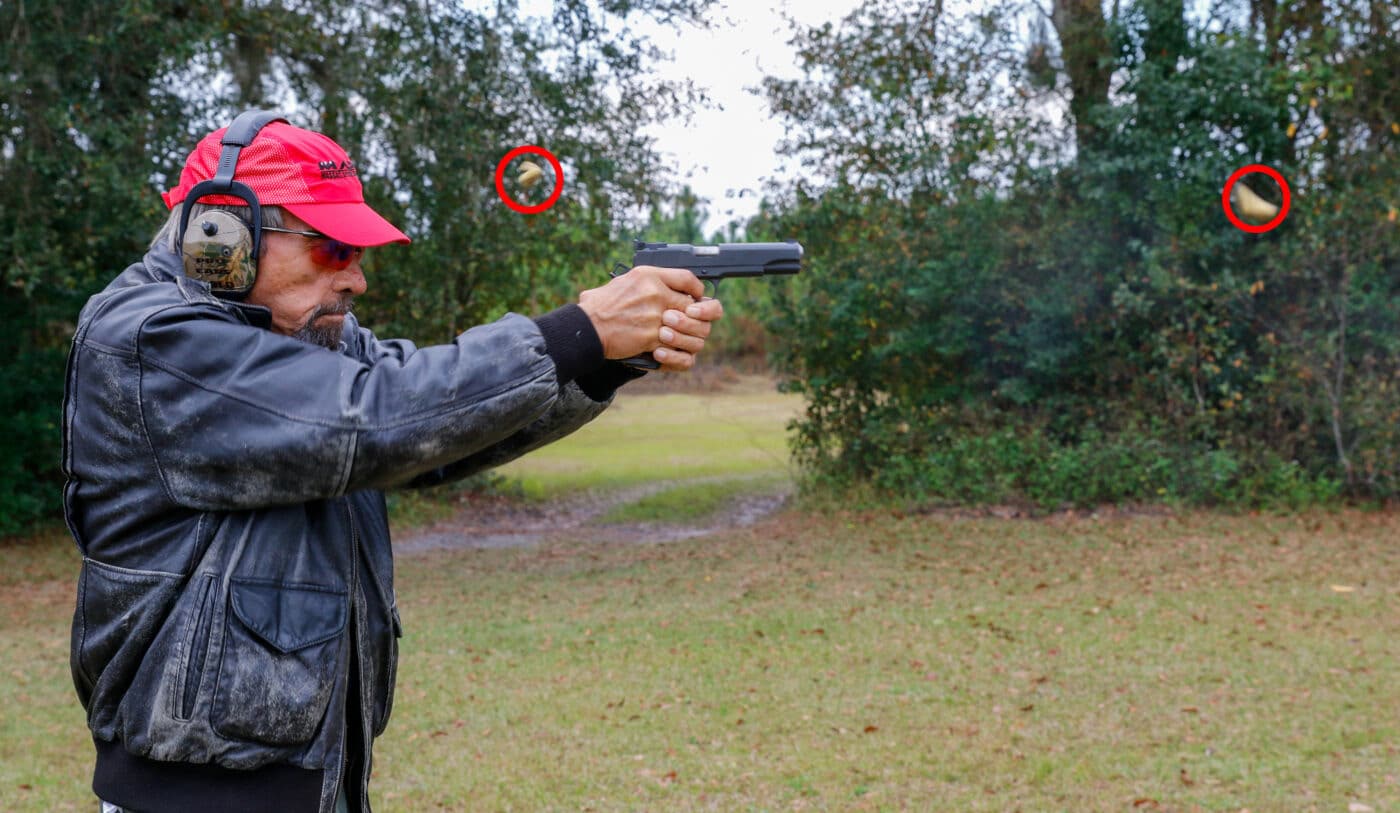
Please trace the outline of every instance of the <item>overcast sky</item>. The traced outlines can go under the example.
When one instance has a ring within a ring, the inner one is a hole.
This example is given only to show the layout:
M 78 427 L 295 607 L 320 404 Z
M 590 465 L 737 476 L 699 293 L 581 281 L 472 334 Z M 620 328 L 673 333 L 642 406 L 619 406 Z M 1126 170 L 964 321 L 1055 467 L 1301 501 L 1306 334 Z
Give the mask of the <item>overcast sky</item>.
M 713 105 L 699 112 L 688 125 L 676 124 L 648 128 L 662 157 L 669 165 L 672 177 L 689 184 L 699 197 L 708 199 L 705 232 L 717 231 L 730 221 L 755 215 L 764 179 L 789 173 L 774 151 L 784 132 L 761 97 L 753 93 L 766 75 L 794 78 L 801 75 L 788 45 L 790 26 L 783 18 L 791 17 L 808 26 L 830 20 L 836 23 L 859 4 L 859 0 L 719 0 L 709 15 L 712 27 L 706 31 L 692 26 L 672 27 L 634 22 L 636 29 L 649 35 L 660 48 L 675 55 L 673 61 L 662 64 L 657 72 L 666 79 L 689 79 L 706 92 Z M 528 16 L 547 19 L 552 13 L 552 0 L 521 0 L 521 11 Z M 491 0 L 464 0 L 470 6 L 489 11 Z
M 805 25 L 839 20 L 858 5 L 858 0 L 722 0 L 712 16 L 712 30 L 657 28 L 653 35 L 657 44 L 676 55 L 659 73 L 670 79 L 690 79 L 707 92 L 716 107 L 698 113 L 688 126 L 651 127 L 663 160 L 670 162 L 676 177 L 688 182 L 700 197 L 709 199 L 706 232 L 718 229 L 731 220 L 747 218 L 756 212 L 763 179 L 795 171 L 779 160 L 774 149 L 783 136 L 783 125 L 773 117 L 764 98 L 748 91 L 759 86 L 764 75 L 795 77 L 800 75 L 793 55 L 786 44 L 791 30 L 783 16 L 794 17 Z

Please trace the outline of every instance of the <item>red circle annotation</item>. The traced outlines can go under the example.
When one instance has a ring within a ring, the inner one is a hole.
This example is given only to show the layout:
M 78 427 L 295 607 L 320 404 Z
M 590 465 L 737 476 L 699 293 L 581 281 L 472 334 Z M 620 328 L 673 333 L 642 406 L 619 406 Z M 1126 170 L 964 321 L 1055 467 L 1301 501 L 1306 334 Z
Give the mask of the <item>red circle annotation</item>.
M 1280 225 L 1289 213 L 1291 202 L 1291 190 L 1281 174 L 1269 166 L 1261 164 L 1251 164 L 1242 167 L 1234 172 L 1227 181 L 1222 192 L 1222 206 L 1227 217 L 1233 225 L 1243 231 L 1253 234 L 1261 234 L 1272 230 Z M 1282 190 L 1282 202 L 1278 214 L 1266 223 L 1258 225 L 1248 224 L 1236 215 L 1231 205 L 1230 198 L 1233 186 L 1244 176 L 1255 172 L 1262 173 L 1273 179 Z
M 564 186 L 564 176 L 561 164 L 555 156 L 543 147 L 532 145 L 523 145 L 508 152 L 498 165 L 495 174 L 495 185 L 498 195 L 509 208 L 523 214 L 536 214 L 544 212 L 553 206 L 561 196 Z M 506 191 L 504 183 L 504 176 L 507 166 L 512 159 L 525 154 L 541 155 L 554 167 L 555 183 L 553 192 L 545 201 L 534 205 L 521 204 L 512 198 Z

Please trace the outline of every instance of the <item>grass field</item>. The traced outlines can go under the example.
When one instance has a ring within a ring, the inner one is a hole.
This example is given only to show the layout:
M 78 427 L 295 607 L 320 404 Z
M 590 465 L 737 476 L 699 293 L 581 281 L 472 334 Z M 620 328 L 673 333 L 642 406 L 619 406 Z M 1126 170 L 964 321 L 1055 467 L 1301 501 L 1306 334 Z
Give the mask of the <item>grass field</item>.
M 400 559 L 397 588 L 406 629 L 394 718 L 377 747 L 376 810 L 651 811 L 907 810 L 920 811 L 1396 811 L 1400 800 L 1400 515 L 1345 511 L 1292 516 L 1118 511 L 1030 520 L 789 511 L 743 529 L 666 544 L 587 544 L 567 537 L 524 549 L 440 551 Z M 68 677 L 67 638 L 75 560 L 69 542 L 56 538 L 0 548 L 0 810 L 89 810 L 90 747 Z M 742 436 L 781 448 L 781 413 L 734 434 L 688 415 L 736 414 L 764 393 L 721 393 L 694 407 L 685 396 L 639 396 L 646 410 L 624 401 L 595 439 L 584 433 L 520 466 L 539 493 L 640 482 L 659 459 L 672 476 L 765 476 L 784 468 L 735 447 Z
M 526 495 L 538 497 L 591 488 L 610 488 L 682 478 L 790 475 L 784 427 L 800 410 L 800 400 L 795 396 L 777 393 L 766 379 L 746 376 L 714 396 L 690 393 L 628 395 L 624 389 L 613 406 L 591 424 L 547 449 L 502 467 L 499 472 L 522 483 Z

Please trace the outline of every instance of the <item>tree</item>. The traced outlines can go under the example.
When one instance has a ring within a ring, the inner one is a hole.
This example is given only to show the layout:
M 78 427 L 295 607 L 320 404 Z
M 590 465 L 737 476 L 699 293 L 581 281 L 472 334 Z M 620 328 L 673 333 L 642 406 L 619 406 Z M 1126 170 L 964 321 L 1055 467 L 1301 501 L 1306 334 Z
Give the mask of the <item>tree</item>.
M 658 197 L 668 182 L 641 131 L 648 122 L 684 116 L 697 97 L 688 86 L 654 80 L 649 67 L 663 56 L 631 23 L 641 17 L 701 24 L 710 0 L 620 0 L 600 6 L 585 0 L 559 0 L 549 20 L 530 19 L 510 0 L 480 12 L 446 0 L 278 0 L 191 4 L 146 0 L 113 6 L 57 0 L 0 3 L 0 156 L 0 314 L 15 343 L 0 373 L 7 382 L 0 399 L 22 428 L 0 443 L 0 534 L 57 510 L 59 489 L 58 406 L 61 399 L 64 351 L 83 301 L 139 256 L 166 214 L 157 193 L 172 184 L 195 140 L 249 106 L 281 107 L 299 124 L 321 129 L 343 144 L 358 161 L 369 201 L 409 229 L 414 245 L 369 254 L 371 288 L 363 306 L 377 329 L 431 342 L 509 309 L 537 311 L 556 305 L 585 281 L 602 281 L 630 212 Z M 560 157 L 565 169 L 565 196 L 546 218 L 515 214 L 496 198 L 493 170 L 511 147 L 541 144 Z

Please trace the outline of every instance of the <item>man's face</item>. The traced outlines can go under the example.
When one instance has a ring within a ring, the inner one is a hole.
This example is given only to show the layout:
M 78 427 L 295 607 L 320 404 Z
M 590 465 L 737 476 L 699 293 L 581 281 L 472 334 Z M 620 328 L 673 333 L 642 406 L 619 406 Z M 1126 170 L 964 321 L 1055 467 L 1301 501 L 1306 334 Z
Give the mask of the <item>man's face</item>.
M 346 268 L 338 270 L 317 261 L 318 238 L 275 232 L 264 232 L 262 236 L 263 252 L 258 264 L 257 278 L 245 301 L 271 309 L 273 331 L 333 349 L 338 348 L 341 339 L 345 313 L 350 311 L 354 297 L 365 292 L 367 285 L 361 266 L 362 255 L 356 254 Z M 311 227 L 288 212 L 282 227 L 291 230 L 314 231 Z

